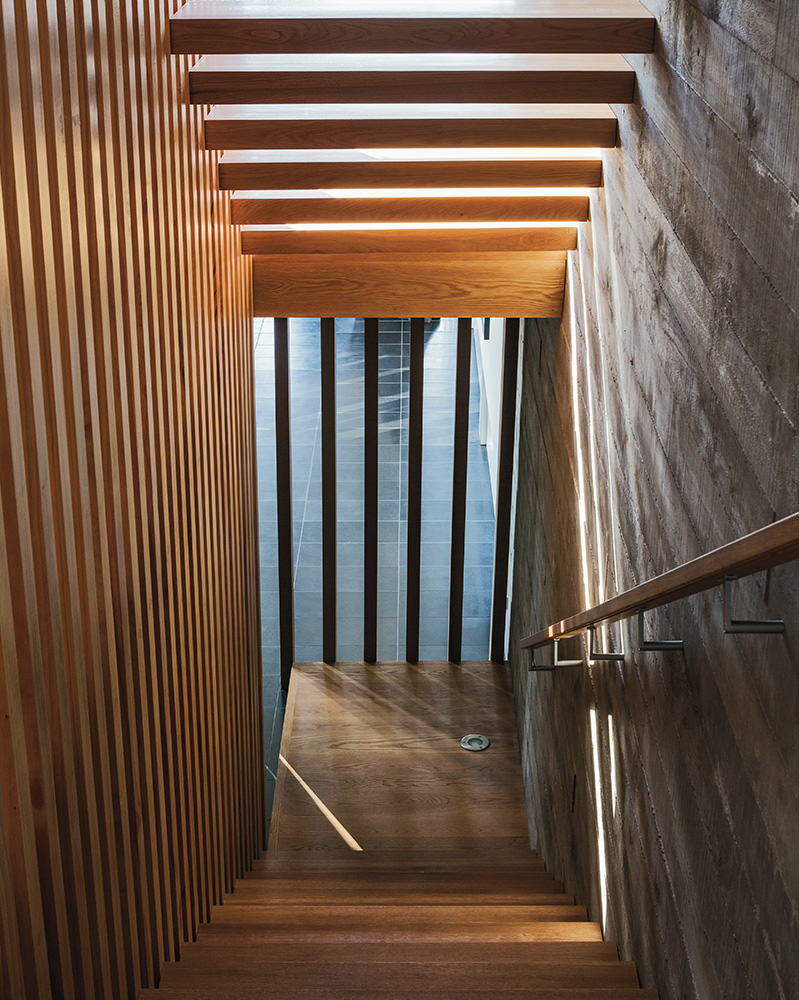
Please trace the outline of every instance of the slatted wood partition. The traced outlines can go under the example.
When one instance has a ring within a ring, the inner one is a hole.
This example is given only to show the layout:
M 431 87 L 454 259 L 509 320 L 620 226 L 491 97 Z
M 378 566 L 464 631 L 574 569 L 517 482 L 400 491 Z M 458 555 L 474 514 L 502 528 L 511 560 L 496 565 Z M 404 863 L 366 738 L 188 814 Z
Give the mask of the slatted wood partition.
M 190 59 L 170 57 L 165 47 L 172 4 L 52 3 L 3 4 L 0 51 L 0 329 L 0 995 L 11 998 L 132 997 L 140 985 L 156 985 L 162 960 L 174 958 L 263 845 L 263 814 L 250 269 L 229 226 L 229 197 L 216 191 L 216 155 L 203 150 L 201 113 L 180 101 Z

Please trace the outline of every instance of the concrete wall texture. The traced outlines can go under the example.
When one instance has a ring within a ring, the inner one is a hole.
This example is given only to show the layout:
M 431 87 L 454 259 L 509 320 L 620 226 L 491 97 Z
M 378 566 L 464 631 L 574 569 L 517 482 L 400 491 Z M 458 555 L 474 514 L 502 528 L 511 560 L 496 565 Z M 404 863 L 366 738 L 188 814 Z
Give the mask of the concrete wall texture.
M 624 662 L 597 662 L 589 668 L 530 674 L 517 646 L 522 636 L 798 509 L 799 497 L 799 5 L 794 0 L 649 0 L 660 24 L 655 54 L 631 57 L 640 88 L 636 105 L 619 108 L 619 146 L 605 155 L 604 187 L 592 200 L 592 222 L 581 227 L 579 251 L 571 256 L 564 321 L 531 321 L 526 326 L 511 651 L 532 842 L 628 957 L 637 961 L 643 985 L 658 987 L 662 998 L 772 998 L 797 996 L 799 985 L 799 621 L 799 568 L 795 563 L 736 583 L 736 617 L 786 617 L 785 636 L 724 636 L 720 595 L 714 591 L 648 614 L 647 627 L 656 638 L 685 638 L 685 653 L 637 653 L 635 621 L 611 628 L 601 641 L 625 652 Z

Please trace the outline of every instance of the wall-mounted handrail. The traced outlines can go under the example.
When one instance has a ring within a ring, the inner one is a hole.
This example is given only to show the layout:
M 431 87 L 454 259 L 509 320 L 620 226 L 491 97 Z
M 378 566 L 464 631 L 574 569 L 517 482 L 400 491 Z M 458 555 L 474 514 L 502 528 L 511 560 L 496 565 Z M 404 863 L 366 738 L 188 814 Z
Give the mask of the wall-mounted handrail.
M 554 624 L 523 639 L 520 644 L 522 649 L 533 649 L 550 644 L 555 640 L 576 635 L 595 626 L 611 623 L 723 584 L 725 579 L 745 576 L 799 558 L 799 511 L 651 579 L 611 599 Z

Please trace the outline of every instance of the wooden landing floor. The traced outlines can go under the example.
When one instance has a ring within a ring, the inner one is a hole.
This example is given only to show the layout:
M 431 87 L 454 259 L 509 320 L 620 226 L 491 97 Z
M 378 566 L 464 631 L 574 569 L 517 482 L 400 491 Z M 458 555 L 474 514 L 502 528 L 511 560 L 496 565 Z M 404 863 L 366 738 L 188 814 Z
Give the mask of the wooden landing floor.
M 343 664 L 332 666 L 313 663 L 294 666 L 288 697 L 268 852 L 282 855 L 350 853 L 359 847 L 366 851 L 457 851 L 474 849 L 521 852 L 529 847 L 510 680 L 507 670 L 489 663 L 447 664 Z M 488 736 L 492 745 L 483 752 L 470 752 L 459 747 L 462 735 L 477 732 Z

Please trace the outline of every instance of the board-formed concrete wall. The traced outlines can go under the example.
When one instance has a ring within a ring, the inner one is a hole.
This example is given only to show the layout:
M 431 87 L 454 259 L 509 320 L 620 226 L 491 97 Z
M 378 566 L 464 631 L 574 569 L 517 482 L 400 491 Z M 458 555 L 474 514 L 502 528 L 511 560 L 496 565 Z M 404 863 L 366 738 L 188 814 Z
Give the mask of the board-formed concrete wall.
M 619 109 L 620 145 L 605 156 L 604 190 L 592 200 L 592 222 L 581 227 L 579 252 L 571 255 L 564 321 L 529 322 L 525 335 L 511 660 L 514 672 L 532 840 L 555 872 L 599 920 L 627 958 L 637 960 L 643 985 L 659 987 L 661 998 L 795 997 L 799 976 L 799 619 L 799 565 L 783 567 L 736 583 L 736 617 L 786 617 L 786 636 L 723 636 L 718 592 L 682 601 L 646 619 L 651 635 L 686 639 L 685 654 L 636 652 L 636 622 L 612 629 L 602 642 L 625 651 L 624 663 L 598 662 L 589 669 L 530 674 L 517 646 L 521 636 L 799 509 L 799 5 L 793 0 L 740 0 L 724 3 L 652 0 L 659 27 L 656 54 L 631 57 L 640 86 L 636 105 Z

